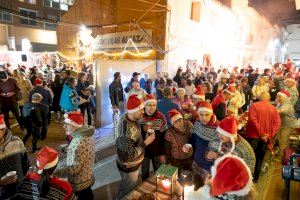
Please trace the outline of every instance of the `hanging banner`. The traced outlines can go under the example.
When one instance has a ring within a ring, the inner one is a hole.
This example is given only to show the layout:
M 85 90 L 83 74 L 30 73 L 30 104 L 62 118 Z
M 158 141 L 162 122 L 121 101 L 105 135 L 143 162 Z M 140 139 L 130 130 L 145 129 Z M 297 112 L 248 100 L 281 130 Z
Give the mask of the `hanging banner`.
M 131 31 L 129 32 L 123 32 L 113 33 L 109 34 L 99 35 L 95 38 L 93 46 L 93 50 L 98 51 L 123 51 L 129 39 L 133 39 L 132 40 L 136 47 L 140 50 L 146 50 L 151 49 L 151 47 L 147 41 L 145 35 L 139 31 Z M 129 43 L 126 49 L 129 50 L 135 50 L 135 47 L 130 43 Z M 148 35 L 152 38 L 152 30 L 147 29 L 146 31 Z

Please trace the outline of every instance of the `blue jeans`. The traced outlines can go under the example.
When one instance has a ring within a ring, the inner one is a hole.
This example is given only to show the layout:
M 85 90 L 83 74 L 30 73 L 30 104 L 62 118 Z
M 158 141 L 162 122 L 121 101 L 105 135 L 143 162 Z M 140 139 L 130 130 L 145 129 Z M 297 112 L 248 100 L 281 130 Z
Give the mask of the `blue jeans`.
M 133 172 L 124 172 L 119 170 L 121 177 L 121 182 L 119 186 L 118 197 L 117 195 L 117 200 L 120 200 L 132 190 L 134 189 L 134 188 L 137 184 L 139 172 L 139 169 Z

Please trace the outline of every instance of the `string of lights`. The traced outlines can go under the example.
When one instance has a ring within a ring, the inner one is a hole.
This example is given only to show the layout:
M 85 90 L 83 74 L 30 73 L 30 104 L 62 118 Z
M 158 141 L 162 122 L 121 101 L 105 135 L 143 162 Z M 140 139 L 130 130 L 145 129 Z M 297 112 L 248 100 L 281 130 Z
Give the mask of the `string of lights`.
M 83 56 L 77 57 L 71 57 L 67 56 L 62 53 L 57 51 L 53 52 L 45 52 L 40 55 L 36 56 L 29 54 L 28 55 L 33 58 L 35 59 L 39 59 L 46 55 L 47 54 L 56 54 L 65 59 L 74 61 L 81 60 L 94 56 L 94 54 L 99 55 L 103 54 L 107 56 L 113 57 L 117 57 L 121 56 L 121 59 L 123 59 L 124 55 L 128 54 L 135 57 L 148 57 L 153 51 L 153 49 L 148 50 L 143 52 L 141 52 L 132 40 L 133 39 L 129 39 L 126 44 L 122 52 L 114 53 L 110 53 L 103 51 L 91 51 Z M 130 43 L 132 44 L 136 52 L 134 52 L 127 50 L 127 48 Z

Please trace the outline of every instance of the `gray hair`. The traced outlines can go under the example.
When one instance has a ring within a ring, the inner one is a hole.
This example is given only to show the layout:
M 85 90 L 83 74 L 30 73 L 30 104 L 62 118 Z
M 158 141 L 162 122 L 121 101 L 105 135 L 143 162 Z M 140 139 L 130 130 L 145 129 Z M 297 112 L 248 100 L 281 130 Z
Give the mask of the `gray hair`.
M 32 96 L 32 101 L 38 101 L 43 99 L 42 95 L 38 93 L 34 93 Z

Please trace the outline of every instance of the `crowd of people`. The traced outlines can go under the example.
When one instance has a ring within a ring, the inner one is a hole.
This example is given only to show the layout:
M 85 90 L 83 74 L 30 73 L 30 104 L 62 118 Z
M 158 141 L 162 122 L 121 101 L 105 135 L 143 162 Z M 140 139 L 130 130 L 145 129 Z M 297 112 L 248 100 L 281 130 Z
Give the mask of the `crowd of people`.
M 93 199 L 93 193 L 91 188 L 95 181 L 93 173 L 95 140 L 94 135 L 93 117 L 95 110 L 95 89 L 93 85 L 93 80 L 92 65 L 87 65 L 83 64 L 81 71 L 75 71 L 73 66 L 65 64 L 60 67 L 37 67 L 27 68 L 24 66 L 19 66 L 14 70 L 10 64 L 6 64 L 0 68 L 0 199 L 55 199 L 59 200 L 78 199 Z M 47 141 L 48 129 L 50 122 L 54 124 L 63 124 L 65 130 L 66 142 L 63 149 L 67 159 L 59 160 L 59 154 L 57 150 L 46 146 L 42 147 L 38 145 L 38 141 L 43 140 Z M 10 124 L 15 121 L 24 134 L 22 139 L 12 132 Z M 32 145 L 26 144 L 32 135 Z M 31 146 L 31 151 L 27 151 L 26 146 Z M 29 159 L 35 154 L 37 159 Z
M 121 82 L 121 72 L 115 72 L 113 81 L 109 86 L 109 93 L 114 115 L 120 115 L 119 121 L 115 124 L 116 128 L 117 165 L 121 178 L 117 199 L 121 199 L 137 185 L 140 167 L 143 181 L 150 177 L 150 162 L 155 172 L 163 163 L 178 167 L 178 175 L 187 170 L 192 172 L 195 190 L 190 199 L 236 199 L 253 198 L 253 183 L 258 183 L 265 154 L 269 150 L 279 159 L 283 158 L 285 150 L 290 147 L 290 135 L 299 132 L 300 105 L 299 94 L 300 86 L 299 72 L 290 61 L 283 65 L 277 65 L 260 73 L 259 69 L 248 66 L 241 69 L 234 67 L 230 71 L 226 68 L 221 68 L 216 72 L 213 67 L 193 67 L 187 66 L 184 72 L 182 67 L 178 67 L 176 75 L 171 79 L 167 73 L 158 72 L 156 78 L 152 80 L 147 74 L 140 78 L 140 73 L 134 72 L 131 79 L 124 88 Z M 21 66 L 13 70 L 8 63 L 0 69 L 0 199 L 93 199 L 93 192 L 91 188 L 95 181 L 93 173 L 95 140 L 94 139 L 93 115 L 95 111 L 95 89 L 93 85 L 92 65 L 83 64 L 81 71 L 75 71 L 73 66 L 64 65 L 60 67 L 28 68 Z M 39 140 L 47 140 L 49 123 L 62 123 L 66 133 L 66 159 L 60 161 L 58 150 L 45 146 L 41 148 L 38 144 Z M 23 138 L 16 137 L 11 130 L 12 115 L 24 134 Z M 25 146 L 32 135 L 31 153 L 36 153 L 36 164 L 31 162 Z
M 114 74 L 114 81 L 109 85 L 109 90 L 112 107 L 116 115 L 120 115 L 119 121 L 115 123 L 117 134 L 116 144 L 118 157 L 117 164 L 121 177 L 117 200 L 121 199 L 137 185 L 140 167 L 142 172 L 142 180 L 146 180 L 149 176 L 150 160 L 155 171 L 163 164 L 167 164 L 177 167 L 179 176 L 184 169 L 192 172 L 195 191 L 193 199 L 243 199 L 253 195 L 255 191 L 251 190 L 253 183 L 257 183 L 260 177 L 264 156 L 268 150 L 279 159 L 283 158 L 285 150 L 290 147 L 290 136 L 294 133 L 299 134 L 300 122 L 300 102 L 299 97 L 300 85 L 299 70 L 289 60 L 284 64 L 265 69 L 261 72 L 251 66 L 247 66 L 241 69 L 234 67 L 230 71 L 226 68 L 221 68 L 216 72 L 213 67 L 195 67 L 186 66 L 186 72 L 182 67 L 178 67 L 176 74 L 172 79 L 168 73 L 158 72 L 156 78 L 151 80 L 147 73 L 140 79 L 140 73 L 134 72 L 130 81 L 124 88 L 122 84 L 120 71 Z

